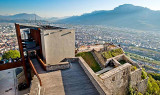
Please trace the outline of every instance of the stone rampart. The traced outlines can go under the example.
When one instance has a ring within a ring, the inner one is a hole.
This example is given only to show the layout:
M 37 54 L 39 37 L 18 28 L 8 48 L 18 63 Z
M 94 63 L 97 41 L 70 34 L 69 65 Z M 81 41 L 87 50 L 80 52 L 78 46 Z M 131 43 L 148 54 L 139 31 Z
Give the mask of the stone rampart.
M 128 93 L 129 80 L 129 76 L 131 71 L 130 70 L 131 64 L 127 63 L 123 65 L 115 68 L 107 72 L 100 75 L 100 77 L 103 81 L 103 82 L 107 88 L 108 88 L 112 95 L 126 95 L 127 91 Z

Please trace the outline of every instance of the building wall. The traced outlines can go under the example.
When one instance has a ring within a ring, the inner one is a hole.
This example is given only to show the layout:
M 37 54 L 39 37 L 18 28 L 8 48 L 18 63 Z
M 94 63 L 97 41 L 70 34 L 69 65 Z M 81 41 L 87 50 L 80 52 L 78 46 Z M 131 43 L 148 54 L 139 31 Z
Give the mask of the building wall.
M 75 34 L 74 30 L 68 29 L 53 29 L 55 30 L 51 29 L 53 30 L 44 30 L 40 31 L 42 32 L 41 34 L 42 46 L 43 56 L 46 61 L 46 65 L 47 64 L 53 65 L 58 63 L 64 59 L 65 58 L 75 57 Z

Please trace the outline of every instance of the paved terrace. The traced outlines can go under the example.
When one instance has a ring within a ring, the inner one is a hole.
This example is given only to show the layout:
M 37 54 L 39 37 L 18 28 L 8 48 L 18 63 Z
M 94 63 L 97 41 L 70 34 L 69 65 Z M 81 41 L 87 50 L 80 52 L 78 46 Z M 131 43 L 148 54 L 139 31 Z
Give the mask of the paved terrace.
M 42 87 L 41 87 L 43 91 L 41 93 L 44 95 L 99 95 L 98 91 L 96 89 L 88 77 L 85 73 L 83 69 L 81 67 L 79 63 L 70 63 L 71 67 L 68 69 L 55 71 L 51 72 L 47 72 L 43 71 L 43 70 L 40 65 L 36 59 L 32 59 L 32 61 L 42 81 Z M 31 87 L 32 90 L 31 91 L 33 94 L 30 95 L 32 95 L 36 94 L 32 92 L 36 91 L 35 88 L 34 87 Z M 33 80 L 32 86 L 34 86 L 34 83 L 39 81 L 35 78 Z
M 71 63 L 71 67 L 69 69 L 63 70 L 61 71 L 63 83 L 65 92 L 66 95 L 99 95 L 98 91 L 96 89 L 88 77 L 85 73 L 83 69 L 81 67 L 79 63 Z

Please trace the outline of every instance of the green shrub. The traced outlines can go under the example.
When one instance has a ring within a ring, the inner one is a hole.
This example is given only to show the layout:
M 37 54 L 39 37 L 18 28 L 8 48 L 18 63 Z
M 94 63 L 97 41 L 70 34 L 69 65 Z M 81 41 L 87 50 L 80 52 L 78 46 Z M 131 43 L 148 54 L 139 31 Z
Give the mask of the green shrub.
M 142 73 L 141 77 L 142 79 L 146 79 L 147 78 L 147 74 L 144 69 L 142 69 Z
M 131 67 L 131 71 L 135 71 L 137 68 L 137 67 L 132 65 Z
M 131 85 L 130 83 L 129 88 L 128 95 L 134 95 L 134 90 Z
M 18 57 L 19 58 L 20 58 L 20 54 L 18 50 L 9 50 L 9 51 L 3 54 L 2 57 L 4 59 L 6 59 L 13 58 L 13 59 Z
M 149 95 L 160 95 L 160 88 L 157 82 L 154 78 L 151 78 L 153 77 L 149 75 L 148 84 L 147 89 L 147 93 L 148 91 Z
M 138 92 L 137 95 L 144 95 L 142 93 Z
M 160 74 L 156 73 L 149 73 L 149 75 L 150 75 L 156 80 L 160 80 Z

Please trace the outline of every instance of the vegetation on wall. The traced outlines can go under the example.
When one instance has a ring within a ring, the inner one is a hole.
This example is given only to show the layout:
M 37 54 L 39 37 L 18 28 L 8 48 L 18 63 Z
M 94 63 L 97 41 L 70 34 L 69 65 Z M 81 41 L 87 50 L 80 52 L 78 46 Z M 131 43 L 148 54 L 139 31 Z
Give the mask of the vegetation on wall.
M 142 79 L 146 79 L 147 78 L 147 74 L 144 69 L 142 69 L 142 73 L 141 77 Z
M 131 67 L 131 71 L 135 71 L 137 68 L 137 67 L 132 65 Z
M 18 50 L 9 50 L 9 51 L 3 54 L 2 57 L 4 59 L 14 58 L 12 59 L 16 58 L 20 58 L 20 54 Z
M 101 68 L 94 58 L 91 52 L 83 52 L 79 53 L 75 56 L 77 57 L 81 56 L 91 68 L 94 72 L 100 71 L 101 69 Z
M 123 50 L 120 48 L 116 49 L 114 49 L 110 51 L 106 51 L 101 54 L 106 58 L 106 59 L 117 56 L 118 55 L 123 54 Z

